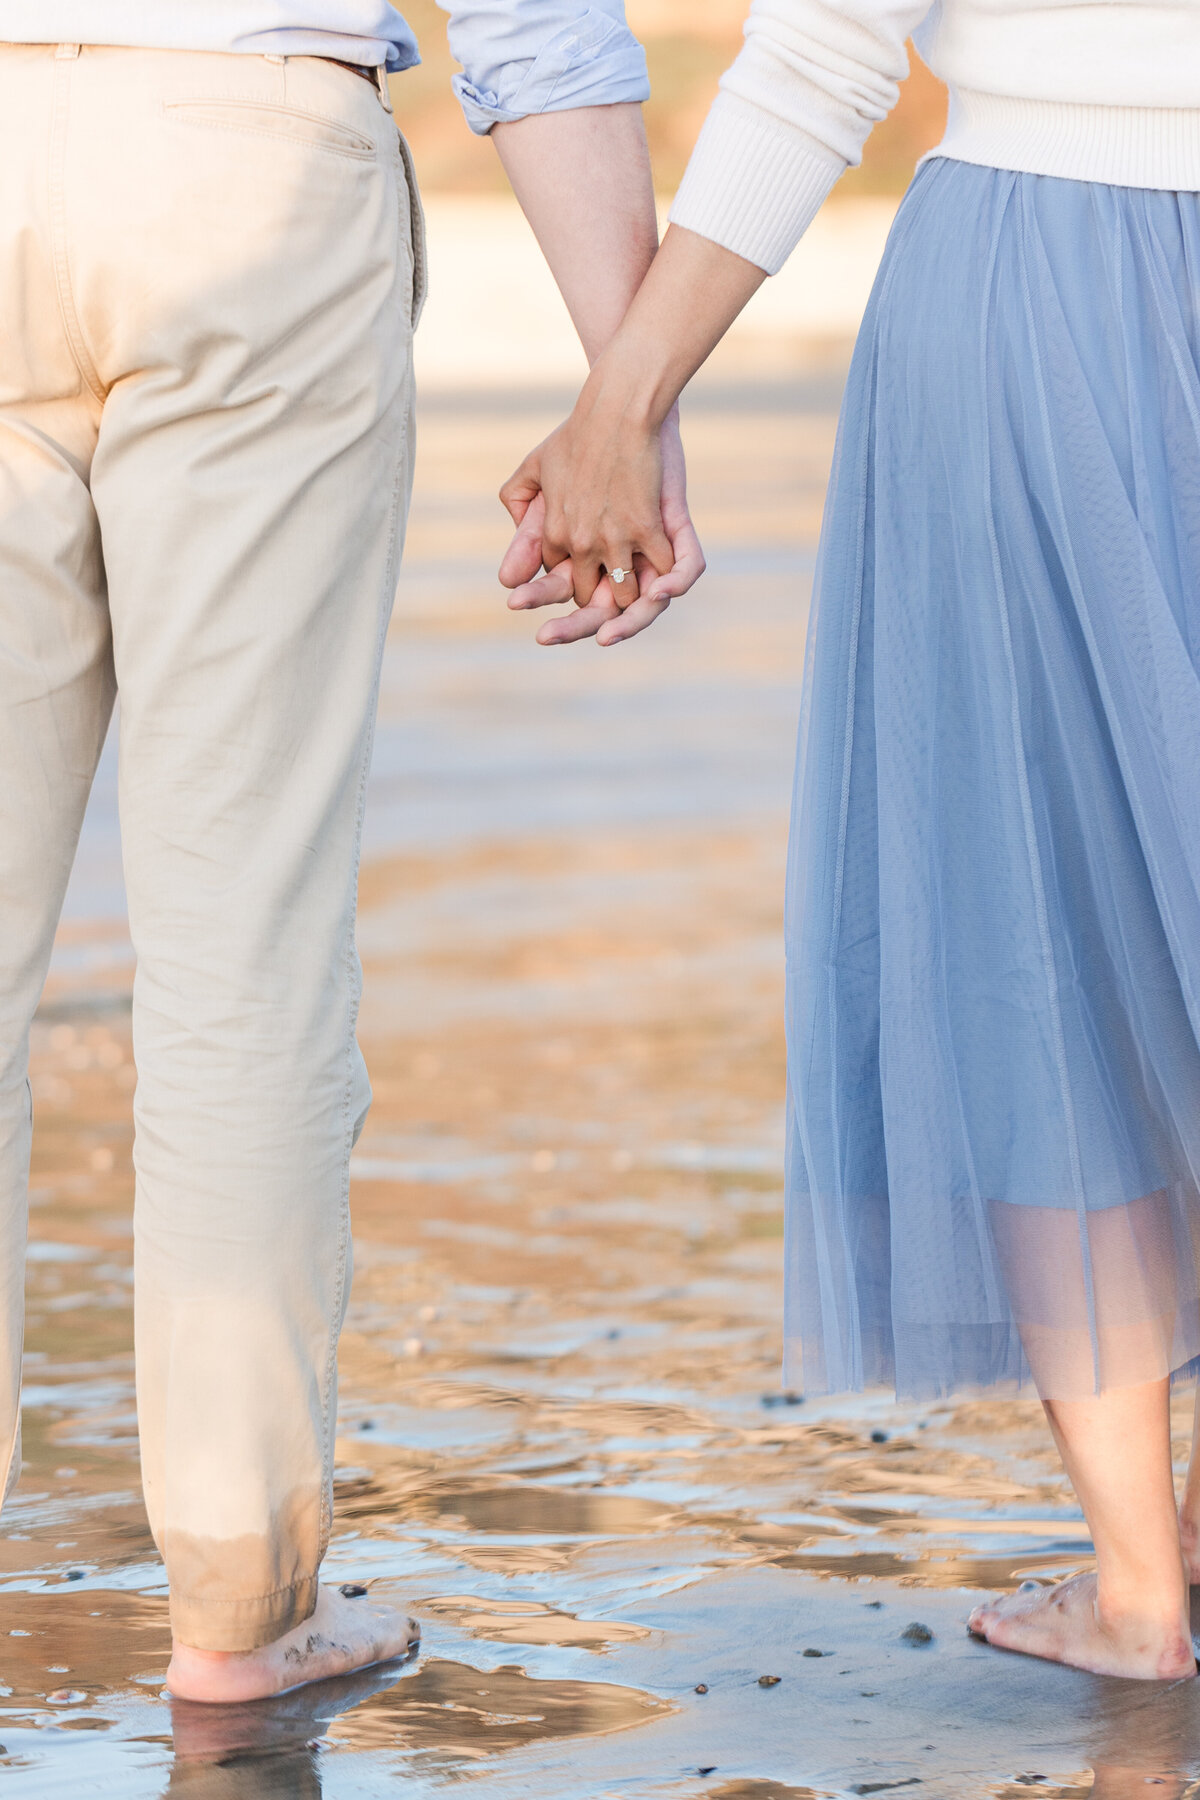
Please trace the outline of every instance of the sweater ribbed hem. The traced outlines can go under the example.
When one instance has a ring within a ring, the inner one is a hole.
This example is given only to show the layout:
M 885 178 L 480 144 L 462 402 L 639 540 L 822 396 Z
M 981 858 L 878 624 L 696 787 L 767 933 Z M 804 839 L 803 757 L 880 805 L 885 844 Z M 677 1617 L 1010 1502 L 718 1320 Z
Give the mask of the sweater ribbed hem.
M 670 221 L 720 244 L 772 274 L 780 269 L 847 165 L 844 159 L 794 126 L 734 94 L 722 90 L 709 112 L 670 212 Z
M 929 155 L 1028 173 L 1105 183 L 1118 186 L 1190 191 L 1200 190 L 1200 108 L 1135 107 L 1019 99 L 952 87 L 947 128 L 943 140 Z

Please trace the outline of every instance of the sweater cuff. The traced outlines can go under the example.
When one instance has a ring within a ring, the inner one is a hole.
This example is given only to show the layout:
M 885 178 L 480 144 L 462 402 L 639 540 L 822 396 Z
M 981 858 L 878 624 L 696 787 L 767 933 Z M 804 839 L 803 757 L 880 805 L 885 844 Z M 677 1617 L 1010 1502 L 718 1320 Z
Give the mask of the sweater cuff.
M 779 271 L 847 165 L 845 159 L 803 131 L 737 95 L 722 90 L 708 114 L 669 214 L 671 222 L 712 240 L 772 274 Z

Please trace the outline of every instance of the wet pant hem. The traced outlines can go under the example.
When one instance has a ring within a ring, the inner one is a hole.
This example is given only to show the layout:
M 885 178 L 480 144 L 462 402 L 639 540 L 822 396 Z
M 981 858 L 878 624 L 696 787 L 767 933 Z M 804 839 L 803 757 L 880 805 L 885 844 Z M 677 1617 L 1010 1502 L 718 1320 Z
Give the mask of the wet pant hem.
M 199 1599 L 173 1593 L 169 1601 L 173 1637 L 192 1648 L 224 1652 L 247 1652 L 266 1646 L 303 1623 L 315 1611 L 319 1579 L 315 1576 L 264 1596 L 225 1600 Z

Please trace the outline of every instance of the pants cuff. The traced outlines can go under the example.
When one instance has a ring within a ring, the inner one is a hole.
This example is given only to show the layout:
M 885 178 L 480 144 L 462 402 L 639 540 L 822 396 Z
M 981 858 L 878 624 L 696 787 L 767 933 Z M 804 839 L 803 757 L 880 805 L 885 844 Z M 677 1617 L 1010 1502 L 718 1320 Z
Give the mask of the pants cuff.
M 173 1635 L 178 1641 L 197 1649 L 227 1652 L 251 1651 L 271 1643 L 304 1622 L 315 1610 L 318 1592 L 317 1575 L 262 1597 L 231 1600 L 198 1600 L 172 1592 L 170 1596 L 170 1616 Z

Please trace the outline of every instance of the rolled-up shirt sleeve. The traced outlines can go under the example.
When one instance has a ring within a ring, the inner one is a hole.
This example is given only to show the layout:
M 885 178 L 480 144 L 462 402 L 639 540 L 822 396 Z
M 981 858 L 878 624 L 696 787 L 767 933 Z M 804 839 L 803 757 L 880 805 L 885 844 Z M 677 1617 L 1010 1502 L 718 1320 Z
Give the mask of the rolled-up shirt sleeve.
M 451 51 L 463 67 L 453 84 L 470 127 L 484 135 L 496 124 L 535 114 L 601 104 L 646 100 L 650 91 L 643 48 L 626 23 L 623 0 L 599 0 L 587 7 L 574 0 L 437 0 L 450 15 L 449 36 Z

